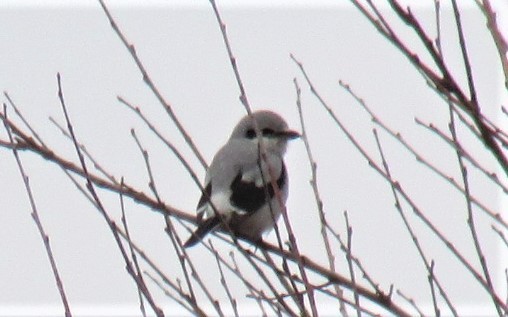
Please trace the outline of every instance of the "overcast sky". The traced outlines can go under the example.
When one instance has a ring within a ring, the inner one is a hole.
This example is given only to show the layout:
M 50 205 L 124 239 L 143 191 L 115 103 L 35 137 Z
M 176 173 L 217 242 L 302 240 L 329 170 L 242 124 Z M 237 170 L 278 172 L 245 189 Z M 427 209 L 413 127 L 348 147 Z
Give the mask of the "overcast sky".
M 392 283 L 417 299 L 428 298 L 426 273 L 395 209 L 389 187 L 369 166 L 310 93 L 299 70 L 289 57 L 290 52 L 303 63 L 318 89 L 372 157 L 378 159 L 370 118 L 338 84 L 338 79 L 348 82 L 389 126 L 398 131 L 434 164 L 456 177 L 459 175 L 453 153 L 432 134 L 414 123 L 414 117 L 447 130 L 447 108 L 427 87 L 422 79 L 399 53 L 382 39 L 359 13 L 350 7 L 324 2 L 313 6 L 228 6 L 221 9 L 250 103 L 254 109 L 271 109 L 281 114 L 293 129 L 300 130 L 293 79 L 297 78 L 303 90 L 302 99 L 309 137 L 318 167 L 319 186 L 326 211 L 337 230 L 344 232 L 343 212 L 347 209 L 354 232 L 354 250 L 379 283 L 386 287 Z M 0 89 L 7 92 L 51 147 L 75 161 L 73 147 L 49 121 L 48 116 L 64 123 L 57 97 L 56 73 L 60 71 L 66 100 L 77 135 L 104 167 L 117 177 L 123 176 L 127 182 L 149 192 L 143 160 L 129 130 L 134 127 L 150 154 L 157 183 L 165 201 L 180 209 L 193 213 L 200 192 L 179 162 L 153 136 L 136 116 L 116 99 L 118 95 L 140 107 L 185 154 L 201 179 L 205 173 L 144 83 L 132 59 L 111 28 L 98 3 L 91 1 L 79 6 L 24 6 L 0 5 Z M 148 6 L 111 6 L 110 10 L 129 41 L 134 44 L 150 75 L 208 161 L 226 140 L 233 126 L 245 113 L 213 12 L 208 5 L 172 6 L 170 1 Z M 137 313 L 137 294 L 108 229 L 99 214 L 56 166 L 27 153 L 22 156 L 45 228 L 49 235 L 71 304 L 85 313 L 129 310 Z M 41 240 L 31 217 L 26 193 L 11 153 L 0 148 L 0 284 L 0 316 L 25 311 L 26 307 L 48 307 L 48 312 L 61 312 L 60 301 Z M 463 197 L 418 162 L 388 135 L 380 133 L 392 172 L 432 220 L 446 228 L 446 234 L 469 256 L 474 250 L 462 242 L 468 235 Z M 303 142 L 297 141 L 290 145 L 287 156 L 290 185 L 288 210 L 303 253 L 324 260 L 322 248 L 316 246 L 319 229 L 312 190 L 309 185 L 310 173 Z M 495 114 L 500 104 L 498 65 L 481 16 L 473 7 L 463 14 L 472 54 L 479 67 L 475 68 L 480 99 L 488 116 Z M 177 268 L 161 216 L 133 203 L 127 203 L 127 211 L 134 237 L 170 273 Z M 415 225 L 446 283 L 458 287 L 449 289 L 450 297 L 466 305 L 481 306 L 488 300 L 472 278 L 465 278 L 460 264 L 445 259 L 446 249 L 415 221 Z M 491 208 L 501 211 L 501 194 L 481 178 L 473 176 L 473 191 Z M 445 40 L 455 40 L 454 30 L 444 18 L 444 49 L 452 56 L 459 56 L 458 48 Z M 498 243 L 485 220 L 482 233 L 488 254 L 498 254 Z M 100 192 L 113 214 L 119 215 L 118 196 Z M 420 8 L 416 14 L 429 24 L 434 17 L 431 8 Z M 191 256 L 207 264 L 209 258 L 192 249 Z M 482 151 L 481 145 L 473 142 L 471 151 Z M 492 168 L 496 163 L 487 160 L 486 164 Z M 275 241 L 272 233 L 266 239 Z

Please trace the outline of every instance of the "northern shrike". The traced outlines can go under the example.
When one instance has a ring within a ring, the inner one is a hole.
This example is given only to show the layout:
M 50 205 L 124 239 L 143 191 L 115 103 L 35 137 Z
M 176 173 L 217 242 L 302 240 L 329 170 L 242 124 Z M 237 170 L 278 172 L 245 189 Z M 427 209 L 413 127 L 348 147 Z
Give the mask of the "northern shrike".
M 233 131 L 228 141 L 216 154 L 206 174 L 204 192 L 197 205 L 198 219 L 200 215 L 207 214 L 206 219 L 200 222 L 198 227 L 184 245 L 184 247 L 193 246 L 209 232 L 221 228 L 234 234 L 255 241 L 260 240 L 263 233 L 273 228 L 284 207 L 279 204 L 285 204 L 288 194 L 288 178 L 283 159 L 287 145 L 287 141 L 299 137 L 298 133 L 289 129 L 287 123 L 276 113 L 264 110 L 255 112 L 242 118 Z M 266 156 L 261 160 L 259 145 L 254 120 L 261 134 L 262 147 Z M 277 189 L 272 186 L 272 182 L 276 184 Z

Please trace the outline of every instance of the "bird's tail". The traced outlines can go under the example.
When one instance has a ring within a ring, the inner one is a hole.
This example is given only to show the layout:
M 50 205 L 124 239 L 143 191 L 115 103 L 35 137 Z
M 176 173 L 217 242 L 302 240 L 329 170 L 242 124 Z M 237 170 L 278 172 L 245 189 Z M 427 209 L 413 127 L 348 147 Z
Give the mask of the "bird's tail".
M 220 225 L 221 221 L 220 217 L 213 216 L 205 220 L 204 220 L 192 234 L 189 239 L 185 242 L 183 246 L 186 248 L 194 246 L 197 242 L 198 242 L 208 233 Z

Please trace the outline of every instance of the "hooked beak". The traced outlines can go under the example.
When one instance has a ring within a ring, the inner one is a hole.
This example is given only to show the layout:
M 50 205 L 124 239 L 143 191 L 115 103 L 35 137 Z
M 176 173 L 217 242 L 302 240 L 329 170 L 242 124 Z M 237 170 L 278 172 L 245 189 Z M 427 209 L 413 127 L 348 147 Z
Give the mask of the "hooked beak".
M 289 140 L 295 139 L 301 137 L 301 136 L 298 132 L 291 130 L 287 130 L 280 132 L 280 136 L 281 136 Z

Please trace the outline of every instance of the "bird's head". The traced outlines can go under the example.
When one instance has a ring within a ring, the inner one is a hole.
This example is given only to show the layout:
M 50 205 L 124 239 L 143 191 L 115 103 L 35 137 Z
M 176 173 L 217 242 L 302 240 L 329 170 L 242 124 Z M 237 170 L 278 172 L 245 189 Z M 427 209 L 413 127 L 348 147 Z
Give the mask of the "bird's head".
M 288 141 L 300 137 L 300 133 L 289 129 L 287 124 L 281 116 L 271 111 L 265 110 L 253 112 L 251 116 L 247 115 L 237 124 L 232 133 L 231 138 L 242 139 L 248 140 L 257 144 L 259 139 L 256 133 L 255 122 L 260 132 L 263 144 L 267 151 L 277 153 L 282 156 L 285 153 Z

